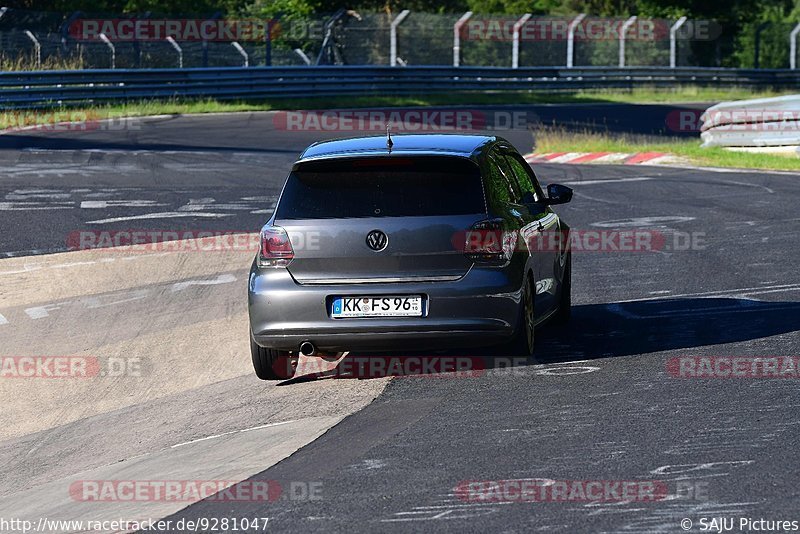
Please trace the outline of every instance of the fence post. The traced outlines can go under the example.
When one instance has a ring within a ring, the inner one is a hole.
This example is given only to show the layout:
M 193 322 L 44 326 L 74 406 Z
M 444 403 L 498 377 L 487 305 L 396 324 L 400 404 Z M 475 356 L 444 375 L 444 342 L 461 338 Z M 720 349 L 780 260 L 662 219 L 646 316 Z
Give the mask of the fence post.
M 460 66 L 460 31 L 464 24 L 470 19 L 473 14 L 471 11 L 467 11 L 460 17 L 454 25 L 453 57 L 453 66 L 456 67 Z
M 183 68 L 183 56 L 182 49 L 174 39 L 173 37 L 169 36 L 168 35 L 166 39 L 178 53 L 179 61 L 179 68 Z
M 242 56 L 244 59 L 244 63 L 243 67 L 249 67 L 249 56 L 242 46 L 237 42 L 233 41 L 231 44 Z
M 304 62 L 306 65 L 310 66 L 312 63 L 311 59 L 308 56 L 303 50 L 299 48 L 295 48 L 294 51 Z
M 410 10 L 404 10 L 391 22 L 390 31 L 390 66 L 397 66 L 397 28 L 410 13 Z
M 798 23 L 791 32 L 790 37 L 790 69 L 796 69 L 797 43 L 797 36 L 800 31 L 800 23 Z
M 687 17 L 685 16 L 679 18 L 676 22 L 670 29 L 670 68 L 676 68 L 677 64 L 677 32 L 683 25 L 687 21 Z
M 28 30 L 23 31 L 34 44 L 35 51 L 36 57 L 36 66 L 37 70 L 41 68 L 41 48 L 40 44 L 38 40 L 32 32 Z
M 619 67 L 624 69 L 625 65 L 625 49 L 626 35 L 627 31 L 632 24 L 637 20 L 637 16 L 632 16 L 623 24 L 620 30 L 619 41 Z
M 8 7 L 0 7 L 0 19 L 2 19 L 2 18 L 8 10 Z M 2 44 L 1 42 L 0 44 Z
M 8 9 L 7 7 L 0 7 L 0 20 L 4 16 Z M 2 44 L 0 41 L 0 45 Z
M 115 69 L 115 47 L 111 41 L 104 33 L 99 33 L 99 37 L 103 42 L 107 44 L 111 51 L 111 69 Z
M 567 55 L 566 68 L 573 68 L 574 64 L 574 45 L 575 29 L 586 16 L 586 14 L 582 13 L 574 18 L 570 23 L 568 28 L 567 45 Z
M 513 25 L 512 44 L 512 68 L 518 68 L 519 64 L 519 52 L 520 30 L 525 23 L 531 18 L 532 14 L 530 13 L 526 13 Z

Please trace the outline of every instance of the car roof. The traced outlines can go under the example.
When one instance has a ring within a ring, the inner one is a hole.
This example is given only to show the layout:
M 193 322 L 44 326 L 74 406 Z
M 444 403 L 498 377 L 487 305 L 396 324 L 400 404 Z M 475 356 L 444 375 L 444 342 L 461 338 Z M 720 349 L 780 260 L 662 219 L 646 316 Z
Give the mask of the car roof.
M 312 144 L 302 153 L 297 163 L 314 160 L 356 157 L 437 155 L 454 156 L 476 159 L 482 148 L 501 139 L 494 136 L 455 134 L 398 134 L 392 136 L 393 145 L 390 151 L 387 147 L 387 136 L 381 135 L 324 141 Z

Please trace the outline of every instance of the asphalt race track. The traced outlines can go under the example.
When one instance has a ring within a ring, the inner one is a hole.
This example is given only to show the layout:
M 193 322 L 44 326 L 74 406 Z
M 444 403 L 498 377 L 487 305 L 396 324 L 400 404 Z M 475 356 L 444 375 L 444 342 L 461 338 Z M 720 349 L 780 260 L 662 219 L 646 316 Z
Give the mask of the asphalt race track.
M 557 210 L 581 236 L 633 229 L 655 240 L 648 250 L 615 249 L 613 238 L 601 250 L 576 249 L 573 256 L 573 318 L 568 328 L 546 327 L 537 333 L 536 359 L 465 375 L 444 374 L 370 379 L 299 379 L 277 384 L 259 382 L 252 373 L 247 343 L 246 280 L 254 249 L 200 253 L 191 249 L 146 253 L 112 249 L 69 251 L 74 232 L 130 229 L 255 232 L 268 217 L 288 167 L 304 146 L 326 134 L 276 130 L 268 113 L 142 119 L 136 127 L 79 132 L 18 132 L 0 138 L 0 356 L 81 355 L 136 367 L 81 380 L 0 378 L 0 516 L 37 519 L 167 519 L 173 521 L 269 518 L 269 531 L 329 531 L 682 532 L 688 518 L 698 531 L 705 517 L 796 520 L 800 397 L 796 378 L 754 377 L 715 378 L 675 377 L 675 359 L 694 357 L 768 357 L 800 355 L 800 181 L 791 173 L 724 172 L 637 166 L 536 165 L 542 183 L 558 182 L 575 188 L 574 200 Z M 264 480 L 283 489 L 274 499 L 90 501 L 75 498 L 74 485 L 97 480 L 228 480 L 247 486 Z M 515 487 L 531 479 L 541 484 L 563 481 L 652 481 L 665 491 L 657 498 L 519 500 L 519 495 L 464 492 L 468 487 Z M 525 130 L 505 133 L 523 151 L 531 135 Z M 486 354 L 455 348 L 450 355 L 486 358 Z

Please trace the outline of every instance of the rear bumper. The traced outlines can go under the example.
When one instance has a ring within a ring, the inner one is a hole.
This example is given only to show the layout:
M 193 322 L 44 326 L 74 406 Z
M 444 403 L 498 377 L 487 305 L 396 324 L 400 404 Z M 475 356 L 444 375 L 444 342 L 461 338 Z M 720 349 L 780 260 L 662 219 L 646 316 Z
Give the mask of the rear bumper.
M 274 349 L 296 351 L 302 341 L 310 341 L 322 352 L 337 352 L 352 350 L 369 350 L 382 351 L 439 349 L 496 344 L 509 340 L 517 327 L 521 294 L 521 274 L 512 265 L 502 269 L 473 268 L 462 278 L 454 281 L 434 282 L 350 284 L 338 285 L 299 285 L 285 269 L 259 269 L 254 264 L 249 277 L 249 307 L 250 327 L 257 344 Z M 331 319 L 330 304 L 334 296 L 350 296 L 391 295 L 423 295 L 426 300 L 424 317 Z

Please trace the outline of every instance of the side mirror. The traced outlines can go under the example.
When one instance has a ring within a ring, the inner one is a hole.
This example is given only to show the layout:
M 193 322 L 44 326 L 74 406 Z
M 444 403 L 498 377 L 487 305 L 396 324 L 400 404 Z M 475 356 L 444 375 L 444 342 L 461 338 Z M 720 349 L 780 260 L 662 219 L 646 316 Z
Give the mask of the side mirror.
M 546 200 L 546 204 L 551 205 L 568 203 L 571 199 L 574 191 L 569 187 L 558 184 L 549 184 L 547 187 L 548 198 Z

